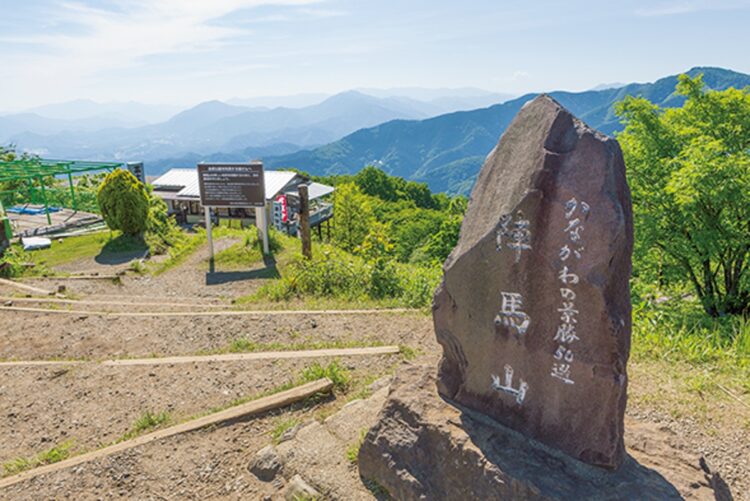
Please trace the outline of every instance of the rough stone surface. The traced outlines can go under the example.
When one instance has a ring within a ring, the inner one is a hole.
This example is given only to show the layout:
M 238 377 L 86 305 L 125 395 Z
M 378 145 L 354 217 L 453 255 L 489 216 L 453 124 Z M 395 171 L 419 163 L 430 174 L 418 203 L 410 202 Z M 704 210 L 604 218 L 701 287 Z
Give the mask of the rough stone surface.
M 387 381 L 383 381 L 384 386 L 377 390 L 368 399 L 351 401 L 339 411 L 329 417 L 322 423 L 312 421 L 301 426 L 294 438 L 278 445 L 277 449 L 284 464 L 283 474 L 288 478 L 298 474 L 305 478 L 319 491 L 325 493 L 325 499 L 348 501 L 371 500 L 375 498 L 355 473 L 356 465 L 351 464 L 347 458 L 347 449 L 360 439 L 361 433 L 374 425 L 382 408 L 388 394 Z
M 284 495 L 285 501 L 297 501 L 301 499 L 319 499 L 320 493 L 312 487 L 299 475 L 295 475 L 290 481 L 285 489 Z
M 250 472 L 254 474 L 260 480 L 268 482 L 273 480 L 281 469 L 282 465 L 280 458 L 274 446 L 272 445 L 268 445 L 256 453 L 254 459 L 249 468 Z
M 689 467 L 683 458 L 685 454 L 673 449 L 664 450 L 660 466 L 665 475 L 673 470 L 679 471 L 680 491 L 656 471 L 643 466 L 629 456 L 615 472 L 585 464 L 561 452 L 522 435 L 477 412 L 449 404 L 439 397 L 435 389 L 434 368 L 415 366 L 400 370 L 397 375 L 377 423 L 368 433 L 359 453 L 359 471 L 363 478 L 373 480 L 385 488 L 393 498 L 401 501 L 422 500 L 434 501 L 464 499 L 499 500 L 594 500 L 601 501 L 647 499 L 651 500 L 692 499 L 713 499 L 713 493 L 699 468 Z M 663 447 L 657 437 L 647 435 L 647 439 L 653 448 Z
M 625 458 L 623 431 L 631 325 L 629 279 L 631 268 L 632 234 L 631 203 L 621 151 L 617 142 L 587 127 L 549 97 L 542 95 L 523 107 L 487 159 L 479 175 L 462 227 L 459 242 L 444 265 L 444 280 L 436 294 L 433 305 L 436 336 L 444 351 L 439 370 L 438 390 L 446 398 L 487 415 L 501 423 L 587 463 L 608 468 L 617 468 Z

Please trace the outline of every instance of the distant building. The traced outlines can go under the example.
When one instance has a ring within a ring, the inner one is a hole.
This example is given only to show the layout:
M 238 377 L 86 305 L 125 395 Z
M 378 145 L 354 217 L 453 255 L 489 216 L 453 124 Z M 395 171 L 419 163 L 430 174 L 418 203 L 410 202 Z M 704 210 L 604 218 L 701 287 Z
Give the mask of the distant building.
M 264 170 L 264 177 L 267 215 L 272 225 L 278 229 L 296 235 L 299 208 L 298 189 L 299 184 L 308 184 L 310 204 L 310 223 L 312 227 L 319 226 L 333 216 L 333 205 L 323 200 L 326 195 L 333 193 L 334 187 L 312 182 L 303 176 L 291 171 Z M 204 222 L 204 210 L 200 203 L 198 176 L 197 168 L 174 168 L 152 181 L 153 194 L 163 199 L 166 203 L 169 211 L 180 223 L 195 224 Z M 244 226 L 255 225 L 255 212 L 253 208 L 242 209 L 215 208 L 212 213 L 221 220 L 237 220 Z

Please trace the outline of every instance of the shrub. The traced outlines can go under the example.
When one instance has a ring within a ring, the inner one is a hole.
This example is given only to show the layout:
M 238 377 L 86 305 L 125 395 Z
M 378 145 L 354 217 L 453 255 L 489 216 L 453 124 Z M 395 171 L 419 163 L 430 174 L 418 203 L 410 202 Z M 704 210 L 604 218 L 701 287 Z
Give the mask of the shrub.
M 368 197 L 364 195 L 358 186 L 352 183 L 343 183 L 336 188 L 334 206 L 334 226 L 333 237 L 338 246 L 347 251 L 352 251 L 361 244 L 367 234 L 374 219 L 373 211 Z
M 377 299 L 397 296 L 400 292 L 400 286 L 393 257 L 394 246 L 388 237 L 389 227 L 381 223 L 374 223 L 371 229 L 357 250 L 360 255 L 366 260 L 369 275 L 368 292 L 370 297 Z
M 162 254 L 172 247 L 184 240 L 184 235 L 180 230 L 173 218 L 169 216 L 166 204 L 161 198 L 149 195 L 149 204 L 144 237 L 151 254 Z
M 97 202 L 105 222 L 111 230 L 119 230 L 128 235 L 141 235 L 146 229 L 150 206 L 148 190 L 129 172 L 122 169 L 116 169 L 107 176 L 97 191 Z

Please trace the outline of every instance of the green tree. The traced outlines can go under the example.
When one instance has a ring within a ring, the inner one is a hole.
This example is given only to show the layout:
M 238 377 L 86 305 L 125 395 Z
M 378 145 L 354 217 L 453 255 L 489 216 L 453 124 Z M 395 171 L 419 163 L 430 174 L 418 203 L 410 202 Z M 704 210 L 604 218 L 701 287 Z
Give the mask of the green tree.
M 149 211 L 149 195 L 144 185 L 128 171 L 121 169 L 117 169 L 107 175 L 97 192 L 97 202 L 103 217 L 108 226 L 112 230 L 119 230 L 128 235 L 140 235 L 146 230 Z
M 15 157 L 15 150 L 13 146 L 4 146 L 0 145 L 0 161 L 12 161 Z
M 333 239 L 339 247 L 349 252 L 354 251 L 363 241 L 375 219 L 370 201 L 357 185 L 352 183 L 344 183 L 337 186 L 334 196 L 334 224 Z
M 379 168 L 372 166 L 366 166 L 354 176 L 354 182 L 357 184 L 364 194 L 377 197 L 383 200 L 392 201 L 396 200 L 392 178 Z
M 706 312 L 712 316 L 746 313 L 750 304 L 750 282 L 747 271 L 750 260 L 750 89 L 717 91 L 705 90 L 701 77 L 693 78 L 681 74 L 677 88 L 678 93 L 686 97 L 684 107 L 663 110 L 642 98 L 628 97 L 616 107 L 627 128 L 618 137 L 624 153 L 633 198 L 636 235 L 636 272 L 647 272 L 651 262 L 657 260 L 677 272 L 691 283 Z M 660 269 L 661 279 L 668 280 L 670 276 Z
M 461 224 L 463 217 L 458 215 L 451 215 L 443 220 L 438 231 L 429 240 L 422 250 L 422 253 L 428 257 L 432 262 L 443 263 L 458 242 Z
M 389 238 L 390 228 L 384 224 L 375 222 L 357 250 L 368 265 L 370 274 L 369 287 L 369 295 L 374 298 L 393 297 L 399 293 L 399 280 L 393 258 L 394 247 Z

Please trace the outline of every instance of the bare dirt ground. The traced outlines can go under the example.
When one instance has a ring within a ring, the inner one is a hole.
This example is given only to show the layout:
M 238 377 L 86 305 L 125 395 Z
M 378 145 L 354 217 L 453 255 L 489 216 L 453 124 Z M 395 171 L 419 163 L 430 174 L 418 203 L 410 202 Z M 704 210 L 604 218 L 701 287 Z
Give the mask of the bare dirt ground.
M 169 412 L 175 422 L 292 380 L 314 360 L 204 363 L 147 367 L 107 367 L 89 363 L 70 366 L 0 367 L 0 463 L 33 455 L 70 439 L 75 451 L 90 450 L 123 436 L 144 411 Z M 48 312 L 19 312 L 0 309 L 0 360 L 82 359 L 92 361 L 118 357 L 144 357 L 154 355 L 185 355 L 226 349 L 237 338 L 268 345 L 339 341 L 406 345 L 418 351 L 417 363 L 436 364 L 440 353 L 428 314 L 414 313 L 266 315 L 201 317 L 179 316 L 130 317 Z M 295 406 L 242 422 L 165 439 L 103 459 L 20 483 L 0 491 L 0 499 L 280 499 L 283 481 L 262 482 L 247 470 L 255 453 L 271 441 L 270 432 L 283 420 L 321 419 L 344 405 L 353 395 L 340 394 L 332 400 Z M 695 460 L 684 466 L 687 473 L 695 469 L 701 456 L 725 480 L 737 500 L 750 500 L 750 409 L 729 396 L 718 392 L 695 397 L 676 369 L 654 360 L 631 363 L 630 401 L 626 428 L 634 430 L 627 440 L 632 454 L 643 464 L 659 470 L 667 444 Z M 206 282 L 205 247 L 160 277 L 127 276 L 121 286 L 108 281 L 69 281 L 65 283 L 74 298 L 96 301 L 125 301 L 128 305 L 110 311 L 199 311 L 198 307 L 157 306 L 157 302 L 228 305 L 232 297 L 246 294 L 263 281 L 251 275 L 233 275 L 241 280 Z M 339 361 L 357 381 L 372 380 L 407 362 L 401 355 L 344 358 Z M 84 307 L 39 303 L 33 307 L 80 310 Z M 346 482 L 359 482 L 356 466 L 350 465 Z M 60 280 L 34 281 L 35 286 L 54 287 Z M 9 296 L 18 292 L 0 288 L 0 295 Z M 681 472 L 661 472 L 667 479 Z M 344 458 L 345 449 L 334 452 Z
M 158 276 L 130 274 L 121 279 L 120 285 L 107 280 L 71 280 L 63 278 L 35 279 L 28 284 L 56 291 L 58 285 L 63 285 L 83 296 L 108 297 L 115 296 L 125 299 L 130 296 L 151 296 L 163 299 L 178 298 L 191 298 L 227 300 L 250 293 L 263 283 L 262 273 L 266 266 L 263 262 L 243 271 L 224 271 L 218 268 L 212 273 L 208 273 L 208 246 L 204 244 L 179 265 L 169 269 Z M 95 258 L 87 258 L 59 266 L 55 269 L 66 272 L 112 274 L 129 267 L 129 263 L 111 264 L 98 263 Z M 221 238 L 214 241 L 214 252 L 218 253 L 239 241 L 232 238 Z M 155 256 L 156 261 L 164 260 L 165 256 Z

